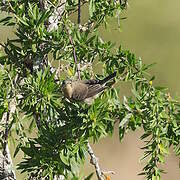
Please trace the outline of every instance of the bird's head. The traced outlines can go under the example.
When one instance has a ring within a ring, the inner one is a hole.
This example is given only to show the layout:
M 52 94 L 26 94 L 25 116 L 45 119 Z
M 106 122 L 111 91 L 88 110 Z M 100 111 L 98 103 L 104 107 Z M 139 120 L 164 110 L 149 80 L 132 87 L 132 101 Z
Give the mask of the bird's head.
M 71 85 L 72 84 L 72 80 L 63 80 L 62 83 L 62 87 L 66 87 L 67 85 Z
M 63 93 L 64 93 L 65 97 L 71 98 L 73 89 L 72 88 L 72 80 L 64 80 L 62 83 L 62 87 L 61 85 L 62 89 Z

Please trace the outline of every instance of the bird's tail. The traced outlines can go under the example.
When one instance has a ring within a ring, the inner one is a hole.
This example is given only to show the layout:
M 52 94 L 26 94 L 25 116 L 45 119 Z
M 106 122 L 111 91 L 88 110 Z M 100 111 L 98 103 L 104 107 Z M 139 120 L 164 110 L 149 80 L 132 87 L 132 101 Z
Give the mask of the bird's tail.
M 116 76 L 117 72 L 115 70 L 115 72 L 111 74 L 102 80 L 100 80 L 100 84 L 104 84 L 108 81 Z

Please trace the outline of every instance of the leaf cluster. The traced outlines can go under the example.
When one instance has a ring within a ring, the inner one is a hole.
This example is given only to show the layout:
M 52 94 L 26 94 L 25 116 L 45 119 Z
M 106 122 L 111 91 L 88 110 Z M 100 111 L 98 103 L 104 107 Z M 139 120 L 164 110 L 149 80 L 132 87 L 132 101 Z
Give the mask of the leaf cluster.
M 20 1 L 10 0 L 0 4 L 3 7 L 11 14 L 0 21 L 3 25 L 16 27 L 15 38 L 7 41 L 3 46 L 3 50 L 0 57 L 0 64 L 4 67 L 0 71 L 0 118 L 7 111 L 8 103 L 16 98 L 16 110 L 12 117 L 9 126 L 10 135 L 14 129 L 18 137 L 18 144 L 14 154 L 15 156 L 20 150 L 24 152 L 24 160 L 18 164 L 18 168 L 23 172 L 27 172 L 29 177 L 39 179 L 43 177 L 52 179 L 57 175 L 64 175 L 66 179 L 70 178 L 74 179 L 80 176 L 78 172 L 79 166 L 83 163 L 87 153 L 87 143 L 89 139 L 96 143 L 100 138 L 113 134 L 115 125 L 119 124 L 119 137 L 122 141 L 125 135 L 130 129 L 134 131 L 139 128 L 143 128 L 144 132 L 141 138 L 145 144 L 143 148 L 145 154 L 142 158 L 146 163 L 141 174 L 146 176 L 147 179 L 160 179 L 162 171 L 159 167 L 159 164 L 164 163 L 170 147 L 173 146 L 175 152 L 178 156 L 180 153 L 179 141 L 180 137 L 180 107 L 179 102 L 172 99 L 165 88 L 153 86 L 154 77 L 148 74 L 148 70 L 153 65 L 146 65 L 130 51 L 122 49 L 122 47 L 116 48 L 112 42 L 104 42 L 98 32 L 98 27 L 102 24 L 107 22 L 107 18 L 112 17 L 118 12 L 121 12 L 126 9 L 127 1 L 111 1 L 107 0 L 102 2 L 94 0 L 86 1 L 82 1 L 82 5 L 88 4 L 89 19 L 87 23 L 90 27 L 84 31 L 75 23 L 71 20 L 71 15 L 78 11 L 78 1 L 71 0 L 67 0 L 64 11 L 58 25 L 58 28 L 51 31 L 47 30 L 48 20 L 53 14 L 59 1 L 48 1 L 49 9 L 42 9 L 41 5 L 39 1 L 23 0 Z M 90 106 L 84 103 L 68 101 L 63 95 L 61 91 L 60 85 L 65 76 L 72 79 L 76 79 L 77 69 L 77 65 L 74 59 L 75 55 L 81 68 L 88 63 L 93 67 L 84 69 L 81 73 L 81 79 L 96 77 L 100 79 L 107 75 L 117 70 L 116 86 L 108 89 L 97 98 L 94 101 Z M 56 73 L 52 73 L 51 68 L 47 63 L 43 68 L 39 66 L 35 68 L 44 57 L 48 58 L 53 62 L 58 62 L 64 67 L 57 82 Z M 131 83 L 132 97 L 124 97 L 124 101 L 119 100 L 120 84 L 121 81 Z M 35 137 L 30 137 L 26 130 L 33 130 Z M 0 121 L 0 125 L 2 128 L 1 134 L 4 134 L 4 122 Z M 101 69 L 98 73 L 94 70 L 100 63 Z M 1 138 L 1 144 L 3 144 L 3 135 Z

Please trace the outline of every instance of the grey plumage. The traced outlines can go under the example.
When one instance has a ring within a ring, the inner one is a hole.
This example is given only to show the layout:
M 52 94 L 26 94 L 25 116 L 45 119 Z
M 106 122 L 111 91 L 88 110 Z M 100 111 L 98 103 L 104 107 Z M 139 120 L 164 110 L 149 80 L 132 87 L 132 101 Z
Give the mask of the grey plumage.
M 76 80 L 78 81 L 68 80 L 64 81 L 62 85 L 62 91 L 64 92 L 64 96 L 71 100 L 82 101 L 88 98 L 89 98 L 93 97 L 107 88 L 109 86 L 106 86 L 107 81 L 108 81 L 115 77 L 116 76 L 116 72 L 114 72 L 102 80 L 94 80 L 96 79 L 88 80 Z

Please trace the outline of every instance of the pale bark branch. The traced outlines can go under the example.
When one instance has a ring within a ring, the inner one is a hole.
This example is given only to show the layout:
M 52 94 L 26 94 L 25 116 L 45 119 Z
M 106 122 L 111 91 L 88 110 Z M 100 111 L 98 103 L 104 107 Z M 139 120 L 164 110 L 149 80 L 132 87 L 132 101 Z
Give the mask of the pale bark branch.
M 93 151 L 89 143 L 89 141 L 87 145 L 89 156 L 90 154 L 90 159 L 91 157 L 90 162 L 93 166 L 94 165 L 96 172 L 96 173 L 98 180 L 104 180 L 103 176 L 103 172 L 102 172 L 98 162 L 98 160 Z
M 65 8 L 66 0 L 61 0 L 58 5 L 58 6 L 54 8 L 54 10 L 53 14 L 49 17 L 48 22 L 46 27 L 49 32 L 54 30 L 58 29 L 58 25 L 61 18 L 65 10 Z M 47 6 L 49 6 L 46 0 L 40 0 L 41 7 L 42 11 L 44 8 L 44 10 L 50 8 Z M 55 175 L 54 180 L 65 180 L 65 177 L 62 175 Z M 53 68 L 49 61 L 47 59 L 48 63 L 48 65 L 52 68 L 50 69 L 52 73 L 57 70 L 54 69 L 56 68 Z M 55 80 L 59 79 L 58 78 L 57 75 L 56 73 Z M 46 55 L 47 57 L 47 54 Z
M 9 123 L 11 119 L 12 114 L 15 112 L 16 106 L 16 102 L 14 97 L 9 104 L 8 107 L 8 111 L 4 113 L 2 119 L 2 123 L 6 124 L 5 125 L 5 128 L 3 138 L 4 141 L 3 146 L 3 151 L 0 155 L 0 179 L 2 174 L 2 177 L 4 177 L 4 179 L 12 180 L 16 180 L 16 176 L 15 172 L 13 168 L 13 164 L 11 156 L 8 145 L 8 141 L 9 127 Z

